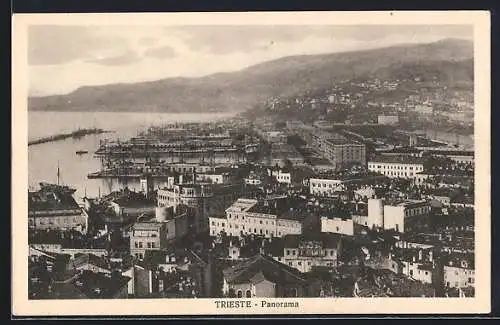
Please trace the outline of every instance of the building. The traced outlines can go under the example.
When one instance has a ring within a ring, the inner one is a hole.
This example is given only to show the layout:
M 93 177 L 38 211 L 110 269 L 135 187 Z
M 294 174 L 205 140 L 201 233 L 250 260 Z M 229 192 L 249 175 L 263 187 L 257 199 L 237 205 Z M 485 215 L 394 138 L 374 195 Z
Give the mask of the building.
M 410 230 L 415 225 L 426 220 L 426 218 L 429 214 L 431 209 L 429 202 L 425 200 L 412 200 L 390 201 L 386 201 L 382 199 L 375 198 L 368 200 L 368 211 L 367 226 L 371 228 L 381 228 L 389 230 L 395 230 L 402 233 Z
M 384 226 L 384 203 L 382 199 L 378 199 L 376 198 L 374 199 L 369 199 L 368 202 L 368 222 L 367 226 L 371 228 L 383 228 Z
M 302 273 L 291 267 L 276 261 L 271 257 L 259 254 L 249 259 L 241 262 L 232 267 L 223 270 L 223 294 L 227 297 L 250 298 L 266 298 L 289 297 L 302 297 L 306 296 L 307 288 L 307 279 Z
M 196 182 L 202 182 L 217 184 L 227 184 L 232 182 L 233 178 L 232 170 L 229 168 L 218 168 L 213 171 L 209 171 L 201 173 L 197 173 L 195 174 Z
M 403 233 L 411 230 L 416 223 L 424 221 L 429 214 L 430 210 L 429 202 L 422 200 L 406 200 L 404 201 L 398 201 L 389 203 L 384 205 L 383 216 L 383 228 L 387 230 L 395 230 L 401 233 Z
M 424 114 L 425 115 L 429 115 L 433 113 L 433 107 L 431 106 L 419 104 L 417 106 L 416 104 L 414 109 L 416 113 Z
M 321 150 L 326 158 L 332 162 L 336 169 L 340 169 L 350 164 L 357 164 L 366 165 L 366 149 L 365 145 L 360 143 L 348 141 L 343 139 L 329 139 L 323 146 Z
M 111 268 L 109 264 L 103 256 L 97 256 L 93 254 L 86 253 L 84 254 L 78 253 L 73 258 L 70 263 L 72 268 L 76 270 L 81 271 L 85 270 L 94 272 L 95 273 L 107 274 L 111 274 Z
M 325 217 L 321 217 L 321 232 L 326 233 L 332 233 L 345 235 L 352 236 L 354 235 L 354 224 L 353 219 L 344 219 L 336 217 L 331 218 Z
M 59 231 L 76 230 L 82 233 L 88 232 L 88 214 L 78 205 L 73 197 L 74 190 L 67 191 L 65 187 L 54 185 L 46 185 L 36 192 L 28 192 L 28 228 L 35 230 L 55 230 Z
M 323 267 L 332 268 L 337 266 L 337 262 L 341 252 L 341 241 L 340 236 L 332 234 L 321 234 L 317 235 L 287 235 L 283 237 L 283 249 L 279 255 L 275 253 L 274 259 L 290 267 L 294 268 L 303 273 L 310 272 L 315 267 Z M 273 245 L 272 240 L 268 245 Z
M 120 217 L 125 216 L 137 217 L 144 214 L 153 215 L 155 212 L 155 203 L 143 196 L 138 193 L 130 192 L 129 193 L 111 201 L 109 203 L 116 215 Z
M 475 277 L 474 258 L 473 254 L 463 255 L 465 254 L 452 254 L 446 257 L 446 262 L 443 267 L 444 281 L 444 286 L 447 288 L 458 288 L 475 287 Z
M 344 187 L 342 180 L 338 179 L 320 178 L 310 178 L 309 181 L 310 194 L 320 196 L 328 196 L 332 195 L 336 192 L 343 191 Z
M 399 123 L 399 119 L 398 115 L 379 115 L 378 118 L 378 124 L 387 125 L 396 125 Z
M 157 194 L 158 207 L 177 207 L 180 203 L 193 209 L 194 221 L 193 220 L 194 229 L 198 232 L 208 231 L 208 218 L 211 216 L 223 215 L 226 208 L 230 206 L 237 198 L 241 196 L 243 187 L 241 183 L 227 184 L 195 183 L 179 183 L 158 189 Z
M 280 169 L 276 170 L 272 170 L 270 171 L 271 175 L 278 183 L 285 184 L 291 184 L 292 182 L 292 173 L 289 171 L 287 171 Z
M 129 232 L 130 242 L 130 251 L 131 255 L 139 259 L 143 259 L 145 255 L 146 251 L 157 251 L 167 248 L 169 242 L 183 237 L 187 234 L 189 225 L 189 216 L 190 210 L 185 206 L 179 206 L 175 212 L 173 207 L 158 207 L 156 213 L 156 218 L 145 220 L 141 220 L 133 224 Z
M 57 281 L 50 286 L 50 291 L 46 298 L 49 299 L 124 299 L 128 298 L 128 284 L 131 278 L 127 276 L 95 273 L 91 271 L 83 271 L 82 273 L 73 278 L 63 281 Z
M 132 226 L 130 233 L 130 254 L 135 257 L 139 259 L 143 259 L 145 255 L 146 251 L 153 250 L 158 250 L 167 248 L 166 231 L 166 224 L 158 222 L 137 222 Z
M 267 237 L 281 237 L 287 234 L 301 234 L 302 230 L 301 215 L 300 211 L 289 210 L 293 208 L 293 199 L 282 197 L 277 198 L 260 200 L 246 199 L 239 199 L 227 209 L 225 217 L 213 217 L 209 218 L 210 224 L 210 236 L 217 236 L 222 230 L 231 236 L 238 236 L 242 234 L 250 234 L 261 235 Z
M 404 178 L 411 179 L 415 177 L 419 173 L 423 172 L 424 168 L 424 159 L 417 157 L 407 158 L 409 157 L 385 156 L 378 156 L 368 162 L 368 168 L 370 171 L 379 173 L 391 178 Z

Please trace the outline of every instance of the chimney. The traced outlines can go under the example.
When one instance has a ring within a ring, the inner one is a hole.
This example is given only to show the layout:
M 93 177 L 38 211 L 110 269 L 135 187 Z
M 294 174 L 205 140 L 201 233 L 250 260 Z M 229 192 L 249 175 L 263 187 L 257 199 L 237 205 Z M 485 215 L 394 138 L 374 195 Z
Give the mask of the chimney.
M 423 251 L 421 250 L 419 250 L 418 255 L 418 259 L 420 263 L 423 259 Z

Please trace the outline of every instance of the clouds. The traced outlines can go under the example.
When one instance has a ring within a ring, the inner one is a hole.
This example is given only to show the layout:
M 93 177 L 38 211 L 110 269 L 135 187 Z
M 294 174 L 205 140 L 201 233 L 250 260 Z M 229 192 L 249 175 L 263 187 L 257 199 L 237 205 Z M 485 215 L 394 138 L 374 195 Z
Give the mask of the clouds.
M 172 47 L 168 46 L 162 46 L 164 47 L 154 48 L 150 48 L 145 51 L 144 54 L 146 56 L 159 59 L 174 58 L 177 54 L 176 52 Z
M 123 51 L 127 49 L 129 45 L 129 41 L 123 37 L 114 37 L 110 38 L 93 32 L 91 28 L 80 26 L 30 26 L 28 33 L 28 65 L 54 65 L 63 64 L 79 60 L 91 59 L 95 55 L 100 53 L 104 55 Z
M 301 26 L 297 25 L 211 26 L 74 26 L 63 25 L 61 26 L 31 26 L 29 30 L 28 55 L 31 94 L 43 95 L 69 92 L 81 86 L 153 80 L 175 76 L 192 77 L 203 76 L 213 73 L 239 70 L 251 65 L 289 55 L 314 54 L 374 48 L 403 43 L 430 42 L 449 37 L 472 38 L 472 27 L 452 25 L 444 26 Z
M 86 62 L 105 66 L 114 66 L 127 65 L 141 60 L 140 56 L 134 51 L 128 50 L 128 51 L 124 53 L 117 56 L 106 57 L 95 59 L 89 60 Z

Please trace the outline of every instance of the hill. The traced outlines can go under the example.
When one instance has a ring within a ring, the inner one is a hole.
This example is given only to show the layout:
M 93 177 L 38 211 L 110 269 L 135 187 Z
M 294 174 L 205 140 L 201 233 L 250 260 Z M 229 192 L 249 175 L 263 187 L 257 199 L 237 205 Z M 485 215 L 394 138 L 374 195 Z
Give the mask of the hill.
M 471 67 L 467 66 L 463 73 L 455 74 L 449 72 L 454 62 L 473 59 L 473 47 L 471 41 L 447 39 L 433 43 L 413 45 L 402 45 L 372 50 L 315 55 L 291 56 L 255 65 L 237 72 L 221 73 L 199 78 L 171 78 L 148 82 L 82 87 L 69 94 L 43 97 L 32 97 L 28 99 L 28 109 L 33 110 L 89 111 L 136 111 L 159 112 L 243 111 L 251 108 L 272 96 L 290 96 L 301 93 L 308 89 L 328 87 L 339 80 L 348 80 L 372 74 L 402 73 L 408 65 L 424 67 L 428 70 L 432 70 L 442 77 L 453 75 L 453 82 L 463 79 L 467 82 L 472 73 Z

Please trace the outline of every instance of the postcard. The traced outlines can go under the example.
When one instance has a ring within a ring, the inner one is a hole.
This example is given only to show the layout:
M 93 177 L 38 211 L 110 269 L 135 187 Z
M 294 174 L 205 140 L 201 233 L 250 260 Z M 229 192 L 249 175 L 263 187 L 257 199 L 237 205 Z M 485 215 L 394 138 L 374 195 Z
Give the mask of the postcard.
M 490 311 L 490 17 L 488 11 L 319 12 L 23 14 L 13 15 L 12 197 L 12 313 L 17 316 L 206 315 L 441 314 L 486 313 Z

